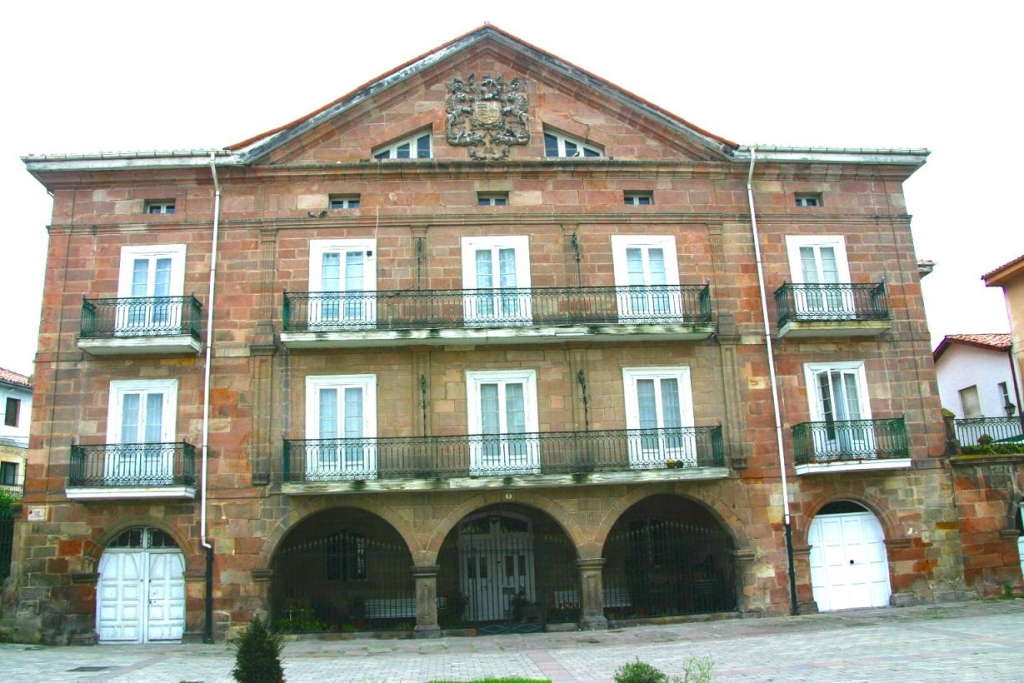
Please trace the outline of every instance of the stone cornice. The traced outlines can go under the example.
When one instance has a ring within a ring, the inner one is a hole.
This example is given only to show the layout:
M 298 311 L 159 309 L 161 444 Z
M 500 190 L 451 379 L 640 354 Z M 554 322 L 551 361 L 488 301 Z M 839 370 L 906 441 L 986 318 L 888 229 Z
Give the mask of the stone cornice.
M 366 215 L 356 216 L 351 213 L 315 218 L 299 216 L 221 219 L 220 230 L 243 230 L 248 229 L 271 230 L 361 228 L 414 228 L 511 225 L 540 226 L 561 224 L 580 225 L 704 225 L 727 222 L 747 224 L 750 216 L 744 213 L 650 212 L 637 213 L 623 212 L 521 212 L 400 214 L 375 216 L 367 210 Z M 74 224 L 54 223 L 47 227 L 53 235 L 60 235 L 72 230 L 78 235 L 86 235 L 174 232 L 193 230 L 201 232 L 210 230 L 210 220 L 148 223 L 111 223 L 85 222 Z M 818 224 L 830 226 L 849 226 L 874 225 L 876 216 L 865 214 L 775 214 L 758 212 L 758 222 L 767 225 L 799 225 Z M 911 218 L 907 213 L 883 216 L 887 220 L 909 225 Z

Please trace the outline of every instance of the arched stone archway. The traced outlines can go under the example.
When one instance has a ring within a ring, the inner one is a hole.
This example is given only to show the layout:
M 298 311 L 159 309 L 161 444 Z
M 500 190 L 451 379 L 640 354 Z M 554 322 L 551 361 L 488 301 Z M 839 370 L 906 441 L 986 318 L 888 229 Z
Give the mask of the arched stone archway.
M 441 628 L 472 626 L 480 633 L 530 632 L 542 630 L 549 623 L 578 623 L 581 605 L 576 547 L 557 520 L 537 508 L 520 504 L 498 503 L 470 512 L 451 528 L 438 553 L 438 620 Z
M 737 589 L 734 564 L 734 539 L 717 516 L 700 503 L 677 495 L 659 494 L 642 499 L 621 514 L 606 539 L 602 555 L 606 558 L 602 582 L 605 614 L 611 619 L 639 619 L 652 617 L 732 611 L 737 608 Z
M 273 555 L 270 600 L 271 619 L 278 630 L 288 632 L 328 632 L 405 630 L 413 628 L 417 617 L 416 588 L 412 571 L 413 559 L 408 546 L 400 533 L 383 518 L 367 510 L 351 507 L 337 507 L 319 511 L 293 527 L 278 545 Z

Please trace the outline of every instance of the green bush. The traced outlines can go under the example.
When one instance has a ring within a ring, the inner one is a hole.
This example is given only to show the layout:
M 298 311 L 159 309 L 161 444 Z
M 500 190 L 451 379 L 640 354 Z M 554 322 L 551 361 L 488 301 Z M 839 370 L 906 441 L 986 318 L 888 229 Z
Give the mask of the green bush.
M 259 617 L 254 617 L 249 623 L 246 629 L 230 640 L 236 651 L 236 664 L 231 674 L 238 683 L 285 683 L 284 674 L 280 659 L 280 654 L 283 648 L 282 636 L 271 631 L 267 623 L 262 621 Z
M 1024 443 L 989 443 L 986 445 L 980 445 L 964 446 L 962 450 L 963 454 L 968 455 L 1003 455 L 1024 454 Z
M 634 662 L 624 664 L 615 671 L 614 680 L 617 683 L 670 683 L 666 674 L 654 666 L 641 661 L 638 659 Z
M 619 683 L 708 683 L 712 682 L 713 659 L 709 656 L 696 658 L 688 657 L 684 664 L 684 674 L 683 678 L 675 677 L 669 678 L 666 674 L 657 668 L 638 659 L 634 662 L 625 664 L 617 669 L 614 675 L 614 682 Z

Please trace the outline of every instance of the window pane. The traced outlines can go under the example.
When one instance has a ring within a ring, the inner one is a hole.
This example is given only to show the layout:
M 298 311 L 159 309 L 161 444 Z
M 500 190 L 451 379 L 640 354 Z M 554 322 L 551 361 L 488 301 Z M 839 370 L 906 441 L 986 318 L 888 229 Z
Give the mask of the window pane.
M 517 286 L 516 271 L 516 254 L 514 249 L 499 249 L 500 273 L 500 286 L 504 288 L 513 288 Z
M 856 374 L 849 372 L 843 372 L 844 392 L 844 396 L 846 403 L 846 411 L 848 415 L 847 419 L 854 420 L 858 420 L 862 418 L 860 410 L 859 397 L 859 393 Z
M 525 433 L 526 429 L 525 422 L 525 417 L 524 388 L 522 383 L 510 383 L 505 386 L 506 401 L 507 433 L 516 434 Z
M 498 396 L 498 384 L 480 384 L 480 390 L 481 412 L 481 433 L 486 434 L 496 434 L 500 433 L 500 420 Z
M 145 434 L 145 442 L 150 443 L 158 443 L 162 441 L 162 423 L 163 395 L 158 393 L 152 393 L 147 395 Z
M 346 259 L 345 286 L 345 291 L 364 291 L 364 252 L 346 252 Z
M 340 253 L 326 253 L 323 255 L 321 279 L 322 290 L 328 292 L 335 292 L 340 291 Z
M 430 158 L 430 135 L 424 135 L 417 139 L 417 158 Z
M 345 388 L 345 438 L 361 438 L 363 435 L 363 393 L 361 388 L 357 387 Z
M 626 249 L 627 273 L 627 279 L 628 285 L 635 286 L 641 286 L 646 284 L 644 274 L 642 253 L 640 248 L 632 247 Z
M 142 297 L 147 296 L 148 292 L 149 259 L 136 259 L 133 264 L 131 296 L 136 297 Z
M 135 443 L 139 441 L 139 424 L 140 394 L 125 394 L 122 398 L 121 437 L 121 443 Z
M 558 141 L 556 137 L 550 134 L 544 133 L 545 153 L 546 157 L 559 157 L 558 146 Z
M 594 150 L 588 148 L 584 148 L 583 156 L 588 157 L 601 157 L 600 153 Z
M 153 296 L 158 297 L 165 297 L 170 295 L 171 267 L 172 262 L 170 258 L 161 258 L 156 260 L 156 267 Z
M 663 248 L 649 248 L 648 253 L 650 276 L 650 285 L 663 285 L 667 284 L 666 271 Z
M 476 288 L 482 289 L 494 287 L 493 273 L 492 254 L 490 250 L 478 250 L 476 253 Z
M 333 389 L 321 388 L 319 394 L 319 431 L 318 438 L 323 439 L 330 439 L 337 438 L 338 434 L 337 416 L 338 412 L 337 399 L 337 390 Z
M 565 152 L 565 157 L 572 157 L 576 155 L 578 151 L 576 144 L 568 141 L 563 141 Z
M 668 428 L 678 428 L 682 426 L 678 382 L 676 378 L 667 378 L 661 380 L 661 387 L 663 427 Z
M 639 425 L 641 429 L 653 429 L 658 427 L 657 412 L 654 380 L 650 379 L 639 379 L 636 386 L 637 390 L 639 421 Z
M 800 252 L 801 266 L 803 271 L 804 283 L 817 283 L 821 282 L 816 259 L 813 247 L 800 247 Z
M 839 283 L 837 261 L 834 248 L 830 247 L 821 247 L 820 252 L 822 267 L 822 282 L 827 283 Z
M 401 159 L 406 159 L 410 158 L 410 143 L 405 143 L 398 146 L 395 151 L 396 151 L 395 157 Z

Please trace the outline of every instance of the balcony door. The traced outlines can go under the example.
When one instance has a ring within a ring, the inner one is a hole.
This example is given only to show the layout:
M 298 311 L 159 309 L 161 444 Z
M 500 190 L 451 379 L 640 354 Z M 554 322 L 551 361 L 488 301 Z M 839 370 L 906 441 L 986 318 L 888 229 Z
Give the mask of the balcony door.
M 309 330 L 351 327 L 373 327 L 376 322 L 376 278 L 374 252 L 375 246 L 374 240 L 315 240 L 311 242 L 310 285 L 311 292 L 308 313 Z
M 832 319 L 845 319 L 855 316 L 856 308 L 852 288 L 839 286 L 851 283 L 845 247 L 845 239 L 841 236 L 787 236 L 787 242 L 792 280 L 795 284 L 802 285 L 794 289 L 794 305 L 798 316 Z
M 693 416 L 688 367 L 671 368 L 625 368 L 623 373 L 626 403 L 626 416 L 629 432 L 629 458 L 631 467 L 640 469 L 665 467 L 668 460 L 697 465 L 696 439 L 693 430 Z
M 308 479 L 363 479 L 376 477 L 375 440 L 376 436 L 375 395 L 375 375 L 362 375 L 358 376 L 307 377 L 307 404 L 311 409 L 307 419 L 307 438 L 312 440 L 306 451 L 306 473 Z
M 869 409 L 862 363 L 827 366 L 808 366 L 809 389 L 814 397 L 811 404 L 814 421 L 824 423 L 824 429 L 813 430 L 815 453 L 820 456 L 846 456 L 869 455 L 875 451 L 875 438 Z
M 169 245 L 157 247 L 124 247 L 122 251 L 118 295 L 124 302 L 116 308 L 114 324 L 115 334 L 119 336 L 148 336 L 178 333 L 181 327 L 182 306 L 180 298 L 183 292 L 185 245 Z
M 675 239 L 671 236 L 616 235 L 612 237 L 613 259 L 617 304 L 620 322 L 665 322 L 682 315 L 682 303 L 678 287 L 679 281 Z
M 173 483 L 174 462 L 174 419 L 176 380 L 165 381 L 116 381 L 111 383 L 107 449 L 104 464 L 104 477 L 112 485 L 151 486 Z
M 468 372 L 467 376 L 469 406 L 471 458 L 470 468 L 473 475 L 488 474 L 519 474 L 539 472 L 539 447 L 535 433 L 538 428 L 536 405 L 536 380 L 534 371 L 513 371 L 509 372 Z
M 464 318 L 467 325 L 476 326 L 520 326 L 532 324 L 528 241 L 526 237 L 512 236 L 506 237 L 463 238 Z

